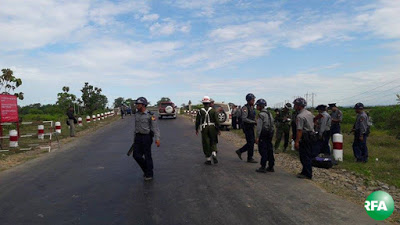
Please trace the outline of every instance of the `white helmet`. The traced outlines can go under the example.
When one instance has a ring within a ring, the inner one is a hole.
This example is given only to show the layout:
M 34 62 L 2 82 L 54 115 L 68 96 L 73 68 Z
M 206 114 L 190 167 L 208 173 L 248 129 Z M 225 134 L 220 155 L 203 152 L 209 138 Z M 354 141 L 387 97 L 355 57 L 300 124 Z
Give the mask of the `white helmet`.
M 211 101 L 210 97 L 208 96 L 204 96 L 202 100 L 202 103 L 210 103 Z

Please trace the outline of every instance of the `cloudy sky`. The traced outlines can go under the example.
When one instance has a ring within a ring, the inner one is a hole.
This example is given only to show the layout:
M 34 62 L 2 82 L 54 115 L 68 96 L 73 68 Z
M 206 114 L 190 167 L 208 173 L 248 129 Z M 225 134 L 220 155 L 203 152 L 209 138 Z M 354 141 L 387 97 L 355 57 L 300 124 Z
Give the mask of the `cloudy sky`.
M 396 103 L 394 93 L 400 93 L 400 0 L 394 0 L 275 0 L 117 0 L 113 1 L 97 0 L 37 0 L 33 1 L 17 0 L 0 0 L 0 68 L 12 68 L 16 75 L 24 80 L 20 90 L 25 93 L 25 100 L 19 101 L 21 105 L 36 103 L 55 103 L 57 94 L 63 86 L 69 86 L 72 93 L 80 96 L 80 90 L 85 82 L 101 87 L 111 103 L 118 96 L 135 98 L 143 95 L 153 103 L 163 96 L 168 96 L 176 103 L 198 102 L 205 94 L 217 100 L 243 104 L 245 93 L 252 92 L 259 98 L 265 98 L 270 106 L 309 93 L 316 93 L 315 104 L 333 102 L 343 105 L 351 105 L 359 101 L 371 105 Z

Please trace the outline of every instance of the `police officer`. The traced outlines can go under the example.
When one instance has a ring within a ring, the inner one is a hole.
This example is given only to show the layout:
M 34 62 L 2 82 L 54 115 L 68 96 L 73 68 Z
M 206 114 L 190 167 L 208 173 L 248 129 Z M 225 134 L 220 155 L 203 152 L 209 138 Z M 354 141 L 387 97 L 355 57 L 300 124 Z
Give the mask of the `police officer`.
M 251 93 L 250 93 L 246 95 L 246 98 L 247 104 L 242 107 L 241 114 L 243 130 L 246 138 L 246 143 L 243 147 L 236 151 L 236 153 L 241 160 L 242 160 L 241 154 L 247 151 L 248 155 L 247 160 L 248 163 L 256 163 L 258 162 L 253 159 L 255 138 L 254 127 L 256 125 L 255 116 L 256 118 L 256 113 L 254 108 L 255 100 L 256 97 Z
M 356 159 L 356 162 L 362 162 L 366 163 L 368 161 L 368 157 L 367 138 L 369 134 L 369 129 L 368 122 L 369 124 L 369 119 L 367 115 L 364 111 L 364 105 L 361 103 L 357 103 L 354 108 L 357 114 L 356 122 L 355 123 L 352 130 L 354 133 L 353 152 Z
M 217 149 L 218 137 L 221 133 L 219 129 L 220 129 L 220 123 L 219 125 L 218 115 L 214 108 L 211 107 L 211 100 L 208 96 L 204 96 L 202 102 L 204 106 L 197 114 L 196 119 L 195 127 L 197 136 L 200 130 L 202 137 L 203 152 L 204 152 L 206 159 L 205 165 L 212 165 L 211 158 L 212 157 L 214 164 L 218 164 L 217 153 Z
M 291 122 L 292 138 L 293 141 L 297 140 L 296 139 L 297 128 L 296 127 L 296 120 L 298 113 L 295 109 L 292 113 Z
M 331 137 L 333 137 L 333 135 L 337 133 L 341 133 L 341 129 L 340 124 L 342 122 L 343 116 L 342 112 L 337 108 L 336 103 L 331 103 L 330 102 L 329 107 L 331 110 L 332 111 L 330 115 L 331 117 L 332 122 L 331 125 Z
M 257 129 L 256 144 L 258 144 L 259 152 L 261 156 L 261 167 L 255 171 L 258 172 L 263 173 L 270 172 L 274 172 L 274 167 L 275 161 L 273 151 L 272 140 L 274 132 L 274 120 L 272 114 L 266 109 L 267 103 L 264 99 L 260 99 L 256 101 L 257 108 L 260 112 L 257 119 Z M 268 168 L 266 168 L 267 160 L 268 162 Z
M 292 106 L 290 103 L 286 103 L 283 109 L 278 111 L 275 118 L 276 120 L 276 126 L 277 128 L 275 146 L 275 151 L 278 151 L 279 146 L 282 138 L 283 135 L 284 137 L 284 147 L 283 151 L 284 153 L 287 149 L 289 141 L 290 125 L 291 118 L 290 114 L 290 110 Z
M 314 118 L 313 114 L 309 111 L 305 109 L 307 103 L 304 98 L 296 98 L 293 103 L 295 109 L 298 113 L 296 120 L 296 126 L 297 130 L 296 133 L 295 148 L 299 151 L 300 160 L 303 167 L 302 172 L 296 176 L 302 179 L 312 179 L 312 166 L 311 162 L 313 155 L 313 146 L 316 140 L 315 135 L 314 128 L 314 124 L 313 120 Z
M 329 142 L 331 134 L 330 130 L 331 124 L 331 117 L 326 111 L 327 106 L 325 105 L 319 105 L 315 108 L 318 110 L 319 114 L 316 118 L 317 118 L 316 125 L 319 136 L 321 143 L 321 151 L 319 152 L 329 155 L 331 154 L 329 144 Z
M 241 129 L 242 129 L 242 123 L 241 112 L 242 108 L 239 104 L 237 111 L 236 109 L 236 115 L 238 123 L 238 128 Z
M 148 181 L 153 179 L 153 163 L 151 151 L 151 147 L 153 140 L 153 135 L 155 139 L 155 143 L 159 148 L 160 144 L 160 133 L 156 119 L 155 115 L 151 112 L 146 109 L 148 103 L 147 99 L 143 97 L 139 97 L 136 101 L 137 112 L 135 115 L 134 145 L 133 157 L 144 172 L 144 180 Z

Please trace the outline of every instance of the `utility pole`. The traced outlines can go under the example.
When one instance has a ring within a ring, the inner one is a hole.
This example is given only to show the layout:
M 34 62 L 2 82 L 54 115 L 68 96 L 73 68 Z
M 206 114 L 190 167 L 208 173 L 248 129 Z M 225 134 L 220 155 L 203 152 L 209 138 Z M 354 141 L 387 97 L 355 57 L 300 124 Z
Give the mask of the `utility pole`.
M 314 109 L 314 97 L 317 95 L 314 93 L 311 94 L 312 98 L 312 106 Z

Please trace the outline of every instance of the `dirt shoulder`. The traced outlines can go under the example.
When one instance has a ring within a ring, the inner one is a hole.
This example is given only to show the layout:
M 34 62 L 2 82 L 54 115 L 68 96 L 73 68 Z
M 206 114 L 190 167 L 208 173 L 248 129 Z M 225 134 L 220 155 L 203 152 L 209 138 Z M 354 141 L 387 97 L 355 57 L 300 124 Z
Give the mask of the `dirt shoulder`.
M 103 128 L 111 124 L 116 121 L 120 120 L 119 116 L 116 115 L 112 117 L 105 120 L 94 122 L 97 124 L 91 126 L 86 129 L 81 130 L 77 131 L 76 135 L 77 136 L 73 138 L 69 137 L 61 138 L 58 143 L 54 138 L 51 143 L 51 150 L 45 149 L 36 148 L 30 151 L 20 152 L 13 154 L 8 154 L 0 153 L 0 172 L 6 170 L 24 163 L 28 161 L 39 157 L 48 153 L 56 151 L 60 148 L 69 143 L 78 143 L 86 136 L 93 132 Z M 69 132 L 66 129 L 65 132 Z

